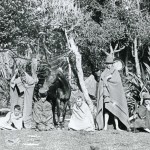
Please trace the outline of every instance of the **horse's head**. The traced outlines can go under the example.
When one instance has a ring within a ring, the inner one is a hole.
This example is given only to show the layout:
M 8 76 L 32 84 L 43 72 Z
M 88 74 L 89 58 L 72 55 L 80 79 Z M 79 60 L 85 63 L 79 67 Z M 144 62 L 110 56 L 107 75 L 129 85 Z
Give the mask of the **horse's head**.
M 70 89 L 70 85 L 62 71 L 63 70 L 58 69 L 56 70 L 51 70 L 51 71 L 48 77 L 46 78 L 43 86 L 46 87 L 51 87 L 53 89 L 57 89 L 59 88 L 65 93 L 70 93 L 71 87 Z M 68 95 L 70 94 L 66 94 Z
M 56 77 L 57 79 L 56 73 L 53 71 L 51 71 L 49 75 L 48 73 L 48 75 L 45 79 L 44 86 L 50 87 L 50 86 L 56 82 Z
M 44 81 L 44 86 L 50 87 L 52 85 L 57 84 L 61 84 L 59 83 L 61 79 L 59 79 L 63 77 L 61 76 L 65 77 L 64 76 L 61 70 L 59 69 L 55 70 L 51 70 L 47 73 L 46 74 L 45 83 Z

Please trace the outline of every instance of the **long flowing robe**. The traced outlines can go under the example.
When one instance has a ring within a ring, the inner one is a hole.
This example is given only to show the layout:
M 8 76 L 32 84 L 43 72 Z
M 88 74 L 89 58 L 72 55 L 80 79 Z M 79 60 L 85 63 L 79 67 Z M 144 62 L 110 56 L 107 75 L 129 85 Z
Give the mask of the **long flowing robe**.
M 13 81 L 10 82 L 10 100 L 11 108 L 11 112 L 13 112 L 15 104 L 16 105 L 20 105 L 22 110 L 23 110 L 23 106 L 24 96 L 24 86 L 21 85 L 23 85 L 21 81 L 21 78 L 19 77 L 17 78 Z M 18 88 L 19 87 L 21 88 Z
M 129 128 L 129 123 L 128 119 L 129 119 L 128 111 L 127 102 L 122 84 L 121 78 L 118 71 L 113 68 L 115 67 L 111 67 L 111 69 L 107 69 L 107 67 L 101 75 L 98 87 L 97 98 L 97 113 L 96 120 L 97 126 L 99 130 L 103 129 L 104 125 L 104 109 L 106 109 L 112 113 L 114 115 L 128 128 Z M 110 75 L 112 75 L 112 76 L 108 81 L 107 78 Z
M 43 102 L 40 100 L 34 104 L 33 113 L 33 120 L 35 121 L 36 125 L 39 130 L 49 130 L 53 128 L 54 127 L 53 124 L 53 119 L 52 108 L 51 104 L 47 101 Z
M 22 115 L 20 114 L 19 116 L 15 116 L 14 113 L 10 112 L 8 112 L 5 117 L 1 117 L 0 120 L 0 128 L 3 129 L 14 130 L 18 130 L 16 129 L 21 130 L 22 128 Z M 12 125 L 13 122 L 13 127 Z
M 26 82 L 24 85 L 22 82 L 20 77 L 19 77 L 12 82 L 10 84 L 10 96 L 11 110 L 13 113 L 14 106 L 18 104 L 19 105 L 20 105 L 22 109 L 23 117 L 24 127 L 27 128 L 31 128 L 32 126 L 32 107 L 33 97 L 33 93 L 35 85 L 35 80 L 30 76 L 26 73 L 25 72 Z
M 83 105 L 82 103 L 81 107 L 78 107 L 76 103 L 74 104 L 73 109 L 72 115 L 70 121 L 68 125 L 69 128 L 76 130 L 94 131 L 95 127 L 94 126 L 94 122 L 93 117 L 89 108 L 87 104 L 83 101 Z

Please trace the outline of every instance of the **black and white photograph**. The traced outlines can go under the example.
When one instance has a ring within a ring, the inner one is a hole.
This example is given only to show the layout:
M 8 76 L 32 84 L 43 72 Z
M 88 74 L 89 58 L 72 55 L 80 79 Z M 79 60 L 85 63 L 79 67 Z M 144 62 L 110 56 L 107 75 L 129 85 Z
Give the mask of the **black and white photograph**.
M 134 150 L 150 150 L 150 0 L 0 0 L 0 150 Z

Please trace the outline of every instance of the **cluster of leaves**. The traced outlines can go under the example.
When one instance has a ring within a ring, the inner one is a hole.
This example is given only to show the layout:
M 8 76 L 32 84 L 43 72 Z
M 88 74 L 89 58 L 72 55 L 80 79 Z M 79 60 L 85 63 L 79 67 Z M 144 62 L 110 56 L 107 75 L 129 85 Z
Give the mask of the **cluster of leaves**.
M 0 29 L 0 36 L 1 34 L 0 43 L 2 48 L 10 48 L 12 49 L 16 47 L 16 48 L 20 49 L 24 47 L 27 42 L 29 43 L 29 39 L 28 37 L 31 30 L 31 29 L 28 28 L 28 23 L 29 23 L 27 15 L 27 10 L 28 6 L 26 1 L 16 0 L 18 1 L 11 0 L 13 1 L 7 0 L 9 1 L 1 1 L 0 7 L 1 5 L 1 10 Z M 20 50 L 20 53 L 24 52 Z
M 0 34 L 1 36 L 0 40 L 1 46 L 17 49 L 17 53 L 24 55 L 28 51 L 30 46 L 32 49 L 32 53 L 41 53 L 45 56 L 45 49 L 48 49 L 52 55 L 47 57 L 50 59 L 54 56 L 59 55 L 68 51 L 66 47 L 66 40 L 64 37 L 64 30 L 70 31 L 75 36 L 77 44 L 79 45 L 83 55 L 87 53 L 88 49 L 93 52 L 96 52 L 97 60 L 102 57 L 101 56 L 100 52 L 102 48 L 109 52 L 109 44 L 113 42 L 123 41 L 122 44 L 124 44 L 125 39 L 132 40 L 134 37 L 136 35 L 140 37 L 143 42 L 147 41 L 149 34 L 149 15 L 147 15 L 147 12 L 141 13 L 137 10 L 134 3 L 128 8 L 124 6 L 126 4 L 122 3 L 118 5 L 114 5 L 114 3 L 110 1 L 105 1 L 101 2 L 88 0 L 89 1 L 65 0 L 67 1 L 59 0 L 60 1 L 52 0 L 47 0 L 43 1 L 37 0 L 32 1 L 24 0 L 26 1 L 16 0 L 18 1 L 11 0 L 13 1 L 7 0 L 9 1 L 2 1 L 1 4 Z M 100 12 L 98 18 L 102 21 L 96 22 L 92 19 L 96 12 Z
M 37 0 L 6 0 L 8 1 L 2 0 L 0 3 L 0 47 L 11 49 L 15 53 L 20 56 L 26 56 L 30 52 L 35 55 L 40 54 L 42 55 L 41 60 L 51 65 L 51 67 L 56 68 L 62 65 L 67 66 L 66 58 L 63 58 L 65 54 L 66 57 L 69 51 L 66 45 L 65 31 L 67 31 L 68 35 L 74 37 L 77 44 L 82 55 L 83 63 L 83 70 L 86 75 L 88 75 L 92 72 L 98 68 L 102 68 L 105 55 L 101 51 L 102 48 L 105 51 L 109 51 L 109 47 L 110 43 L 114 45 L 119 42 L 119 47 L 126 44 L 131 45 L 135 36 L 137 36 L 140 40 L 139 46 L 149 43 L 150 31 L 150 18 L 148 10 L 143 12 L 138 10 L 135 3 L 131 3 L 130 7 L 126 7 L 124 1 L 114 4 L 114 2 L 105 0 L 101 1 L 91 0 L 85 0 L 81 1 L 77 0 L 43 0 L 45 1 Z M 28 65 L 28 70 L 30 70 L 30 65 Z

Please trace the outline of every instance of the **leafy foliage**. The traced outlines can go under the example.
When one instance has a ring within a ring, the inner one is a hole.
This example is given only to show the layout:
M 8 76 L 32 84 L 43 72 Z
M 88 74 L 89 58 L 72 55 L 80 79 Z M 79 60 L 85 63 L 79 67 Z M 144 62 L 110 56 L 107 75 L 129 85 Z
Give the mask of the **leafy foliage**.
M 1 77 L 0 78 L 0 107 L 8 107 L 10 103 L 10 99 L 9 90 L 10 86 L 9 85 L 9 80 L 8 82 L 5 78 Z
M 48 64 L 47 66 L 55 69 L 62 66 L 67 73 L 67 60 L 68 54 L 72 54 L 67 47 L 65 35 L 64 31 L 67 31 L 68 35 L 73 36 L 77 44 L 82 55 L 83 66 L 83 70 L 86 76 L 87 76 L 100 68 L 101 70 L 105 67 L 103 63 L 105 56 L 102 50 L 109 52 L 111 43 L 113 48 L 118 44 L 118 48 L 124 46 L 126 47 L 123 53 L 123 58 L 126 51 L 130 51 L 129 60 L 133 62 L 134 53 L 132 53 L 133 40 L 135 36 L 138 38 L 138 46 L 141 64 L 143 59 L 141 54 L 145 54 L 143 51 L 143 45 L 148 46 L 150 35 L 150 17 L 147 5 L 143 5 L 144 11 L 138 9 L 136 2 L 130 3 L 130 0 L 125 2 L 124 0 L 120 2 L 109 1 L 105 0 L 101 1 L 83 0 L 84 1 L 72 0 L 43 0 L 45 1 L 37 0 L 1 0 L 0 5 L 0 56 L 4 55 L 1 52 L 10 50 L 14 61 L 18 65 L 23 66 L 22 61 L 26 65 L 23 67 L 31 73 L 31 58 L 35 55 L 39 60 L 40 64 L 44 63 Z M 5 60 L 4 62 L 1 57 L 0 60 L 4 64 L 0 66 L 3 77 L 7 77 L 6 68 L 7 65 L 3 62 L 10 63 Z M 144 62 L 148 64 L 149 61 Z M 129 4 L 125 3 L 129 1 Z M 148 51 L 147 47 L 145 51 Z

